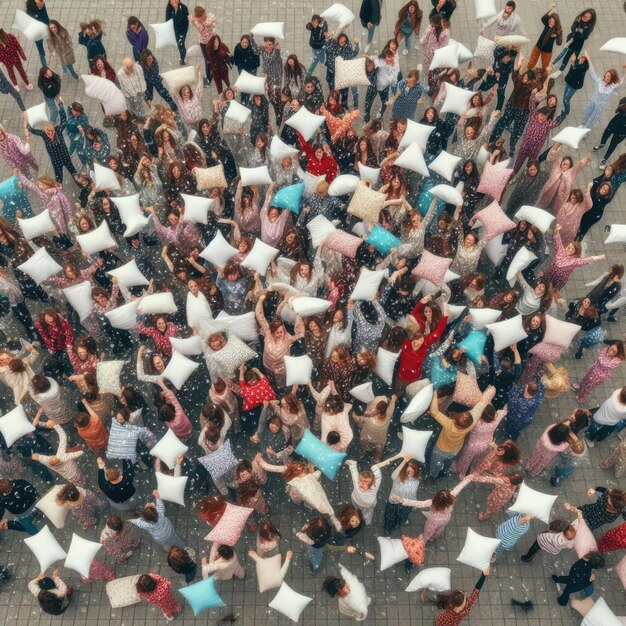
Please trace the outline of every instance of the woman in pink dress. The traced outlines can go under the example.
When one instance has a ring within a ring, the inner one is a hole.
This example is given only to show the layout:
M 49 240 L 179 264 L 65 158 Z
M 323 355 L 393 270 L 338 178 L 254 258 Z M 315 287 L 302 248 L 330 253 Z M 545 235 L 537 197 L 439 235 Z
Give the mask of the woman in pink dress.
M 589 191 L 585 194 L 579 189 L 574 189 L 571 192 L 568 200 L 563 203 L 556 211 L 556 223 L 560 228 L 561 240 L 564 246 L 568 246 L 573 241 L 578 231 L 582 217 L 592 206 L 593 202 Z
M 180 613 L 182 609 L 175 599 L 171 590 L 171 582 L 170 580 L 155 573 L 151 573 L 140 576 L 136 585 L 137 594 L 148 602 L 148 603 L 161 609 L 164 615 L 168 621 L 172 621 L 175 614 Z
M 621 365 L 625 358 L 624 345 L 622 341 L 610 341 L 608 347 L 599 351 L 597 359 L 589 369 L 579 384 L 573 384 L 572 389 L 578 392 L 576 398 L 580 404 L 584 403 L 593 389 L 611 378 L 615 369 Z
M 574 166 L 573 159 L 569 156 L 565 156 L 559 160 L 558 158 L 561 148 L 561 144 L 556 143 L 548 154 L 548 160 L 552 162 L 549 178 L 544 185 L 537 203 L 538 207 L 542 208 L 554 213 L 569 197 L 578 173 L 587 166 L 590 161 L 589 155 L 586 156 Z
M 537 476 L 543 471 L 558 454 L 576 446 L 580 450 L 580 442 L 571 431 L 568 423 L 559 423 L 546 428 L 534 447 L 532 455 L 526 465 L 526 471 L 531 476 Z

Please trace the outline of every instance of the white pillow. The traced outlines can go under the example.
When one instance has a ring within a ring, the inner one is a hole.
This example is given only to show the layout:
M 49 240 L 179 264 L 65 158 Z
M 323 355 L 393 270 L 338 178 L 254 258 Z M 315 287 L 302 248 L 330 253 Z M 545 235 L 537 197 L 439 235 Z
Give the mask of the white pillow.
M 258 334 L 256 324 L 256 320 L 254 311 L 249 312 L 241 315 L 231 316 L 221 311 L 215 319 L 216 325 L 226 332 L 230 332 L 240 339 L 245 342 L 254 341 L 258 340 Z
M 37 41 L 49 38 L 49 33 L 47 25 L 32 17 L 22 10 L 16 8 L 15 15 L 15 20 L 12 27 L 21 31 L 28 40 L 32 41 Z
M 131 330 L 137 328 L 137 314 L 139 305 L 142 300 L 135 300 L 130 302 L 105 313 L 105 315 L 112 327 L 127 330 Z
M 559 132 L 556 136 L 552 138 L 553 142 L 568 146 L 574 149 L 578 149 L 581 141 L 590 131 L 591 129 L 568 126 Z
M 121 360 L 111 360 L 109 361 L 101 361 L 97 363 L 96 370 L 97 383 L 100 391 L 118 396 L 122 393 L 122 389 L 120 381 L 121 372 L 127 361 Z
M 509 282 L 510 286 L 514 285 L 517 279 L 516 274 L 524 270 L 532 262 L 537 259 L 536 255 L 523 246 L 515 255 L 512 260 L 507 271 L 506 278 Z
M 36 534 L 24 539 L 24 543 L 28 546 L 38 560 L 40 566 L 39 571 L 44 572 L 55 562 L 64 559 L 67 555 L 54 536 L 47 525 Z
M 138 574 L 115 579 L 106 583 L 106 592 L 112 608 L 123 608 L 140 602 L 142 598 L 139 595 L 136 589 L 136 585 L 141 575 Z
M 433 384 L 429 383 L 415 395 L 413 397 L 405 409 L 400 419 L 401 423 L 411 423 L 418 417 L 428 410 L 432 401 L 434 390 Z
M 178 310 L 171 292 L 163 292 L 159 293 L 147 295 L 142 298 L 138 308 L 139 313 L 143 315 L 170 314 L 176 313 Z
M 129 109 L 125 96 L 118 86 L 113 82 L 104 77 L 91 75 L 80 75 L 85 84 L 85 92 L 89 97 L 94 98 L 100 101 L 106 115 L 118 115 Z
M 325 122 L 325 117 L 311 113 L 305 107 L 301 107 L 297 112 L 286 121 L 286 125 L 291 127 L 300 132 L 305 141 L 309 141 L 309 140 L 320 126 Z
M 188 379 L 199 366 L 200 365 L 180 353 L 174 351 L 168 364 L 162 374 L 163 378 L 170 380 L 179 391 Z
M 461 64 L 472 59 L 474 55 L 466 46 L 451 37 L 449 40 L 449 44 L 456 44 L 458 47 L 458 60 L 459 64 Z
M 380 549 L 380 567 L 379 571 L 383 571 L 407 559 L 408 556 L 404 547 L 401 539 L 395 539 L 377 536 Z
M 299 296 L 292 299 L 291 306 L 295 312 L 303 317 L 307 317 L 317 315 L 326 311 L 331 306 L 331 302 L 324 299 L 307 296 Z
M 266 165 L 252 168 L 240 167 L 239 170 L 241 181 L 242 186 L 258 185 L 268 185 L 272 183 L 272 180 Z
M 97 553 L 103 545 L 101 544 L 87 540 L 73 533 L 71 543 L 63 567 L 75 570 L 83 577 L 88 578 L 91 565 Z
M 494 341 L 494 348 L 496 352 L 521 341 L 528 337 L 523 327 L 523 320 L 521 314 L 507 320 L 486 325 L 493 337 Z
M 256 37 L 261 38 L 266 38 L 285 39 L 284 32 L 284 22 L 265 22 L 261 23 L 257 23 L 251 30 L 250 33 Z
M 356 386 L 350 390 L 350 394 L 359 401 L 367 403 L 371 402 L 375 396 L 373 392 L 373 383 L 369 381 L 360 385 Z
M 93 301 L 91 297 L 91 284 L 88 280 L 66 288 L 62 290 L 67 300 L 79 315 L 79 319 L 82 321 L 91 314 L 93 306 Z
M 448 320 L 448 324 L 450 324 L 460 317 L 461 314 L 465 311 L 467 307 L 463 305 L 454 305 L 448 304 L 448 313 L 449 311 Z
M 186 338 L 169 337 L 173 349 L 186 356 L 197 356 L 203 353 L 203 342 L 200 336 L 193 335 L 193 336 Z
M 148 216 L 141 215 L 130 217 L 125 225 L 126 225 L 126 229 L 123 234 L 124 237 L 131 237 L 135 235 L 146 227 L 150 221 L 151 217 L 150 213 Z
M 491 324 L 497 321 L 500 316 L 501 316 L 502 312 L 498 310 L 489 308 L 471 308 L 469 311 L 472 326 L 476 329 L 481 329 L 485 328 L 487 324 Z
M 265 558 L 260 558 L 255 561 L 256 573 L 259 592 L 263 593 L 271 589 L 279 588 L 283 584 L 282 565 L 282 558 L 280 554 L 276 554 L 273 556 Z
M 423 125 L 412 120 L 407 120 L 407 126 L 405 131 L 399 144 L 399 148 L 404 148 L 415 142 L 424 152 L 426 149 L 428 140 L 435 127 L 433 126 Z
M 356 189 L 360 180 L 360 178 L 354 175 L 345 174 L 347 175 L 338 175 L 329 186 L 328 193 L 329 195 L 334 197 L 341 196 L 353 193 Z
M 594 605 L 584 617 L 581 626 L 623 626 L 624 622 L 614 614 L 602 596 L 596 600 Z M 625 42 L 625 49 L 626 47 L 626 40 Z
M 106 221 L 103 221 L 95 230 L 83 235 L 77 235 L 76 239 L 83 251 L 87 252 L 87 254 L 92 255 L 104 250 L 117 247 L 117 243 L 111 234 L 109 227 Z
M 109 168 L 94 162 L 93 177 L 94 183 L 97 189 L 102 190 L 108 189 L 111 190 L 120 190 L 121 188 L 115 172 Z M 111 198 L 115 203 L 115 200 L 122 200 L 125 198 Z M 120 207 L 116 202 L 116 206 Z
M 330 236 L 338 230 L 327 218 L 322 215 L 318 215 L 310 221 L 307 225 L 311 238 L 311 242 L 314 248 L 317 248 L 320 244 L 325 243 Z
M 109 271 L 106 273 L 118 279 L 119 284 L 126 287 L 143 286 L 149 285 L 148 279 L 142 274 L 137 265 L 135 260 L 132 259 L 122 266 L 113 270 Z
M 581 326 L 558 319 L 546 314 L 545 317 L 546 330 L 543 338 L 543 342 L 549 343 L 568 349 L 575 336 L 579 333 Z
M 161 72 L 161 77 L 165 83 L 168 90 L 172 93 L 178 93 L 182 87 L 187 86 L 193 87 L 197 83 L 198 77 L 196 69 L 193 64 L 187 66 L 181 67 L 165 72 Z
M 514 504 L 508 510 L 525 515 L 530 515 L 549 524 L 551 511 L 555 501 L 559 495 L 550 495 L 535 490 L 529 487 L 523 482 L 519 488 L 517 497 Z
M 36 508 L 43 513 L 56 528 L 64 528 L 66 518 L 69 511 L 69 507 L 59 505 L 57 502 L 57 495 L 65 485 L 54 485 L 35 505 Z
M 515 218 L 526 221 L 537 227 L 542 233 L 546 233 L 550 227 L 555 218 L 555 216 L 543 209 L 528 205 L 523 205 L 515 214 Z
M 7 446 L 9 448 L 22 437 L 27 434 L 35 431 L 35 428 L 26 416 L 23 406 L 20 404 L 0 418 L 0 432 L 4 438 Z
M 368 610 L 371 600 L 368 596 L 363 583 L 353 574 L 342 565 L 340 563 L 339 568 L 341 577 L 345 580 L 350 590 L 350 593 L 347 599 L 347 604 L 349 608 L 363 617 L 355 618 L 359 621 L 364 621 L 367 617 Z
M 441 114 L 449 112 L 461 115 L 467 111 L 467 106 L 475 92 L 457 87 L 447 82 L 446 87 L 446 93 L 444 103 L 440 112 Z
M 482 20 L 490 18 L 496 15 L 498 11 L 496 7 L 495 0 L 474 0 L 476 12 L 476 20 Z
M 355 19 L 354 13 L 344 5 L 340 3 L 335 3 L 319 15 L 324 19 L 337 21 L 339 26 L 342 27 L 348 26 Z
M 613 243 L 626 243 L 626 225 L 613 224 L 609 226 L 609 234 L 604 243 L 606 244 Z
M 175 468 L 178 457 L 187 452 L 188 448 L 176 435 L 169 427 L 166 432 L 153 448 L 150 451 L 150 455 L 155 456 L 167 465 L 171 469 Z
M 485 60 L 492 64 L 494 56 L 493 54 L 497 44 L 491 40 L 479 35 L 476 48 L 474 52 L 474 55 L 476 58 Z M 446 90 L 448 87 L 446 85 Z
M 391 386 L 393 383 L 393 375 L 396 362 L 400 354 L 391 352 L 379 347 L 377 354 L 377 359 L 376 366 L 374 371 L 387 385 Z
M 243 70 L 237 79 L 234 86 L 237 89 L 241 92 L 256 95 L 265 95 L 265 76 L 256 76 L 247 72 L 248 71 Z
M 500 261 L 504 258 L 508 249 L 508 245 L 502 243 L 504 234 L 500 234 L 489 240 L 485 247 L 485 251 L 490 261 L 495 265 L 499 265 Z M 483 238 L 486 233 L 486 229 L 483 227 L 479 229 L 480 237 Z
M 519 48 L 531 42 L 529 38 L 519 35 L 515 35 L 511 34 L 511 35 L 500 36 L 496 36 L 494 39 L 497 44 L 502 47 L 507 48 L 513 47 L 515 48 Z
M 406 148 L 394 162 L 395 166 L 404 168 L 408 170 L 416 172 L 420 174 L 424 177 L 428 177 L 430 176 L 428 168 L 424 159 L 422 149 L 414 142 Z
M 372 271 L 363 266 L 358 279 L 350 296 L 350 300 L 373 300 L 375 297 L 382 281 L 388 274 L 387 270 L 382 270 Z
M 47 113 L 46 102 L 26 109 L 28 123 L 31 127 L 35 127 L 44 123 L 50 121 Z
M 311 174 L 308 172 L 303 172 L 301 177 L 299 172 L 298 174 L 301 178 L 305 185 L 305 193 L 312 194 L 316 192 L 317 186 L 322 180 L 325 180 L 325 175 L 316 176 Z
M 358 165 L 360 179 L 363 181 L 369 181 L 374 185 L 379 182 L 380 176 L 380 168 L 374 168 L 366 166 L 359 162 Z M 406 137 L 406 131 L 405 134 Z
M 176 36 L 174 28 L 174 21 L 171 19 L 163 23 L 150 24 L 155 33 L 156 42 L 155 43 L 155 49 L 160 49 L 167 46 L 176 46 L 177 44 Z
M 236 121 L 242 125 L 246 123 L 249 118 L 251 114 L 251 110 L 235 100 L 231 100 L 227 109 L 225 113 L 225 117 Z
M 409 592 L 414 592 L 422 589 L 426 589 L 437 592 L 445 592 L 451 590 L 451 569 L 443 567 L 434 567 L 421 570 L 413 579 L 404 591 Z
M 626 54 L 626 37 L 615 37 L 617 38 L 612 38 L 602 45 L 600 49 L 602 51 L 615 52 L 621 54 Z
M 277 594 L 268 606 L 286 616 L 296 623 L 299 619 L 301 614 L 305 608 L 313 599 L 302 595 L 296 592 L 283 582 Z
M 425 463 L 425 454 L 428 443 L 432 435 L 432 431 L 423 431 L 413 430 L 404 426 L 402 426 L 403 436 L 402 454 L 409 454 L 416 460 L 421 463 Z
M 447 204 L 451 204 L 455 206 L 463 205 L 463 198 L 460 192 L 456 188 L 449 185 L 441 184 L 435 186 L 428 190 L 433 196 L 443 199 Z
M 274 135 L 271 141 L 270 146 L 270 153 L 273 158 L 277 160 L 281 160 L 286 157 L 293 157 L 298 153 L 298 149 L 292 147 L 282 141 L 278 135 Z
M 286 386 L 290 387 L 293 385 L 306 385 L 312 376 L 313 368 L 313 363 L 311 359 L 308 355 L 304 355 L 294 357 L 285 355 L 284 360 L 286 371 Z
M 28 275 L 38 285 L 42 282 L 63 269 L 49 254 L 46 249 L 42 247 L 36 252 L 26 261 L 18 266 L 18 269 Z
M 458 44 L 451 43 L 447 45 L 437 49 L 434 54 L 429 68 L 429 72 L 431 70 L 445 68 L 457 68 L 459 63 L 458 54 Z
M 185 505 L 184 494 L 186 485 L 188 480 L 187 476 L 174 477 L 158 472 L 156 473 L 157 485 L 157 489 L 159 493 L 160 499 L 178 504 L 184 507 Z
M 139 202 L 139 194 L 132 194 L 134 195 L 119 197 L 112 197 L 111 199 L 117 208 L 121 219 L 128 228 L 132 222 L 137 220 L 137 218 L 142 218 L 146 219 Z
M 206 225 L 208 222 L 208 213 L 214 205 L 214 201 L 213 199 L 185 194 L 181 194 L 184 204 L 183 220 L 192 222 L 201 223 Z
M 49 210 L 46 209 L 34 217 L 25 219 L 19 218 L 17 220 L 25 239 L 30 240 L 52 231 L 55 227 L 55 226 L 50 217 Z
M 238 249 L 230 245 L 218 229 L 215 236 L 207 246 L 200 254 L 202 258 L 219 267 L 223 267 L 231 257 L 238 253 Z
M 429 169 L 443 177 L 449 181 L 451 181 L 457 166 L 461 162 L 461 158 L 450 154 L 444 150 L 428 165 Z
M 243 261 L 242 260 L 241 266 L 251 269 L 263 276 L 265 276 L 268 266 L 279 251 L 279 250 L 267 244 L 260 239 L 256 239 L 252 249 Z
M 491 538 L 480 535 L 468 527 L 465 543 L 462 551 L 457 558 L 457 561 L 478 569 L 482 571 L 489 565 L 493 553 L 500 543 L 500 539 Z
M 366 59 L 365 56 L 349 60 L 344 60 L 341 56 L 337 56 L 335 60 L 335 88 L 340 90 L 349 87 L 366 86 L 370 85 L 365 66 Z

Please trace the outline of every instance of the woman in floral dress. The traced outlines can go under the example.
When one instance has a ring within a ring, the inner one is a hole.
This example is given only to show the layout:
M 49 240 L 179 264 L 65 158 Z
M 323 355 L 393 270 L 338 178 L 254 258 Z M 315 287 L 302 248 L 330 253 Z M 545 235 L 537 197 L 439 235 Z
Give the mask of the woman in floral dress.
M 16 135 L 7 132 L 4 128 L 0 126 L 0 153 L 10 168 L 14 170 L 18 170 L 23 176 L 30 178 L 31 174 L 31 168 L 38 171 L 38 165 L 30 150 L 30 145 L 28 141 L 24 142 Z
M 171 589 L 171 581 L 168 579 L 155 573 L 150 573 L 141 576 L 136 584 L 137 593 L 150 604 L 161 609 L 168 622 L 174 620 L 174 615 L 182 611 L 182 607 L 176 602 Z
M 523 480 L 523 475 L 518 471 L 498 476 L 479 475 L 473 474 L 472 481 L 485 484 L 493 484 L 494 488 L 488 496 L 486 501 L 485 512 L 479 511 L 476 515 L 480 521 L 484 521 L 490 518 L 500 511 L 509 502 Z
M 620 366 L 624 360 L 625 356 L 624 345 L 622 341 L 612 341 L 608 347 L 599 351 L 597 359 L 589 369 L 579 384 L 573 384 L 572 389 L 578 392 L 576 398 L 580 404 L 584 403 L 594 388 L 611 379 L 614 370 Z

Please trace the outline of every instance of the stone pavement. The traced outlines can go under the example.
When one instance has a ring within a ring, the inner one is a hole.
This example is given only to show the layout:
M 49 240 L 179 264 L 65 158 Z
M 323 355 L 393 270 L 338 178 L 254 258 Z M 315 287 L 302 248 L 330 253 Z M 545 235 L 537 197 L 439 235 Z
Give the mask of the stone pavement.
M 322 569 L 315 578 L 310 575 L 303 545 L 294 536 L 311 512 L 295 506 L 285 497 L 281 480 L 273 476 L 263 490 L 271 507 L 271 518 L 283 532 L 282 551 L 292 548 L 296 556 L 285 581 L 297 591 L 315 598 L 302 616 L 302 623 L 319 626 L 346 620 L 337 612 L 337 603 L 319 590 L 325 575 L 337 573 L 339 560 L 364 582 L 372 601 L 367 624 L 432 624 L 435 607 L 420 605 L 417 595 L 403 592 L 409 580 L 401 565 L 380 573 L 376 565 L 348 555 L 325 557 Z M 544 525 L 536 520 L 533 530 L 520 543 L 519 549 L 503 557 L 493 569 L 467 624 L 498 625 L 507 621 L 518 626 L 564 626 L 581 622 L 572 610 L 558 607 L 551 573 L 567 571 L 575 556 L 569 552 L 553 558 L 541 552 L 529 566 L 518 559 Z M 36 576 L 39 568 L 31 552 L 23 546 L 21 533 L 3 533 L 1 562 L 7 561 L 16 577 L 0 591 L 0 622 L 23 626 L 36 619 L 41 626 L 51 623 L 145 626 L 149 621 L 162 620 L 161 612 L 142 604 L 121 610 L 111 610 L 102 582 L 84 586 L 74 572 L 62 571 L 63 578 L 78 589 L 65 615 L 59 619 L 42 615 L 36 602 L 26 589 L 27 581 Z M 313 11 L 322 12 L 327 5 L 295 0 L 264 2 L 218 0 L 206 7 L 217 16 L 220 34 L 232 50 L 241 35 L 258 21 L 285 20 L 287 37 L 283 45 L 284 54 L 295 53 L 306 65 L 311 58 L 304 24 Z M 126 18 L 134 13 L 146 24 L 163 21 L 166 0 L 132 0 L 125 2 L 109 0 L 48 0 L 48 12 L 76 37 L 79 21 L 92 17 L 104 18 L 107 24 L 104 42 L 115 69 L 131 51 L 124 35 Z M 427 565 L 451 566 L 454 587 L 471 590 L 479 572 L 456 562 L 468 525 L 485 535 L 491 535 L 502 518 L 479 524 L 475 512 L 483 504 L 487 490 L 475 485 L 462 493 L 444 537 L 427 548 Z M 237 550 L 240 560 L 246 559 L 247 580 L 222 582 L 220 592 L 228 607 L 195 618 L 188 605 L 176 621 L 180 623 L 214 623 L 231 612 L 238 616 L 238 623 L 251 624 L 261 620 L 269 626 L 290 623 L 266 606 L 275 593 L 257 594 L 255 572 L 244 551 L 255 544 L 253 535 L 246 533 Z M 619 66 L 620 56 L 598 52 L 605 39 L 625 34 L 626 20 L 621 0 L 589 0 L 585 3 L 562 0 L 558 8 L 566 30 L 578 11 L 590 5 L 599 12 L 599 24 L 588 46 L 596 69 Z M 564 502 L 584 503 L 588 486 L 616 484 L 612 473 L 598 469 L 598 461 L 613 442 L 591 449 L 589 462 L 577 470 L 572 480 L 559 487 L 558 513 Z M 171 577 L 176 589 L 183 579 L 167 568 L 165 553 L 144 537 L 141 552 L 116 568 L 118 576 L 155 571 Z M 186 509 L 168 503 L 168 515 L 199 556 L 207 553 L 206 526 L 198 521 L 193 505 L 200 495 L 193 493 Z M 572 393 L 545 401 L 532 426 L 522 435 L 520 442 L 526 457 L 546 425 L 567 415 L 577 405 Z M 478 32 L 473 0 L 460 0 L 453 21 L 452 36 L 472 49 Z M 611 569 L 618 557 L 610 555 L 607 569 L 600 573 L 595 598 L 602 594 L 617 614 L 626 614 L 625 593 Z M 102 115 L 99 106 L 85 96 L 82 83 L 63 77 L 62 96 L 67 104 L 77 99 L 85 105 L 90 119 L 100 126 Z M 359 540 L 366 549 L 379 554 L 375 537 L 382 532 L 382 515 L 390 481 L 387 469 L 373 526 L 365 530 Z M 520 0 L 518 10 L 532 39 L 540 33 L 540 17 L 548 2 Z M 604 268 L 604 263 L 576 270 L 564 296 L 569 299 L 586 293 L 585 282 L 594 279 Z M 384 17 L 371 52 L 377 52 L 392 33 L 400 1 L 384 0 Z M 21 114 L 10 97 L 1 97 L 0 121 L 11 131 L 21 133 Z M 332 486 L 325 482 L 332 503 L 349 501 L 349 480 L 345 468 Z M 564 359 L 573 381 L 580 378 L 595 358 L 596 350 L 588 351 L 582 361 L 575 361 L 571 349 Z M 624 192 L 608 207 L 602 224 L 626 223 Z M 588 406 L 595 406 L 625 381 L 623 367 L 609 384 L 596 390 Z M 15 9 L 24 4 L 16 0 L 1 0 L 0 25 L 9 30 Z M 589 77 L 583 92 L 575 97 L 570 120 L 577 124 L 592 88 Z M 27 42 L 28 74 L 35 84 L 39 61 L 34 46 Z M 162 70 L 177 67 L 176 50 L 157 51 Z M 589 248 L 595 255 L 604 252 L 602 229 L 598 226 L 591 233 Z M 535 608 L 529 615 L 510 607 L 510 598 L 533 600 Z M 33 148 L 45 174 L 51 171 L 39 139 L 33 136 Z M 438 488 L 454 485 L 452 479 L 424 485 L 418 497 L 427 498 Z M 580 187 L 598 173 L 596 153 L 579 180 Z M 609 260 L 625 262 L 624 245 L 612 245 L 606 250 Z M 603 126 L 593 130 L 577 157 L 582 157 L 598 140 Z M 76 44 L 77 72 L 88 73 L 85 50 Z M 68 545 L 75 525 L 70 521 L 66 529 L 54 532 L 64 546 Z M 531 486 L 553 494 L 546 475 L 528 481 Z M 409 534 L 416 535 L 424 522 L 419 512 L 412 513 Z M 421 61 L 414 50 L 401 60 L 404 72 Z M 42 101 L 37 88 L 31 93 L 21 89 L 28 107 Z M 96 529 L 78 531 L 81 536 L 97 541 L 103 521 Z M 139 480 L 145 499 L 151 490 L 146 472 Z M 608 326 L 609 335 L 615 337 L 626 329 L 623 323 Z M 350 30 L 351 37 L 363 38 L 358 18 Z M 561 97 L 564 84 L 561 77 L 554 91 Z M 345 1 L 358 16 L 359 2 Z M 189 44 L 196 43 L 196 32 L 190 28 Z M 207 113 L 213 93 L 204 95 Z M 2 180 L 11 174 L 2 163 Z M 612 112 L 618 102 L 615 97 L 608 108 Z M 5 396 L 2 407 L 11 406 Z M 389 446 L 391 454 L 398 443 Z

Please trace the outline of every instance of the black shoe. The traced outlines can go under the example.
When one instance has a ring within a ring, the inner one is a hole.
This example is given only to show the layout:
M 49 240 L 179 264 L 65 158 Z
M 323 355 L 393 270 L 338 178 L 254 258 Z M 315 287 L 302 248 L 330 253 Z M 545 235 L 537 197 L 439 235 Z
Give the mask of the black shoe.
M 618 321 L 616 317 L 612 315 L 610 315 L 606 317 L 605 321 L 610 322 L 616 322 Z
M 551 577 L 554 582 L 557 583 L 559 582 L 558 578 L 560 578 L 556 575 L 552 575 Z
M 555 486 L 556 488 L 560 481 L 560 479 L 556 477 L 551 477 L 549 480 L 550 483 L 554 488 Z
M 582 359 L 583 357 L 583 349 L 578 349 L 575 354 L 575 358 L 578 359 Z
M 593 147 L 593 151 L 598 151 L 604 148 L 605 144 L 599 144 Z
M 0 584 L 1 584 L 8 581 L 12 578 L 12 574 L 11 573 L 7 567 L 3 567 L 0 571 Z
M 528 553 L 526 554 L 521 556 L 520 559 L 523 562 L 528 563 L 532 561 L 535 555 L 535 554 Z

